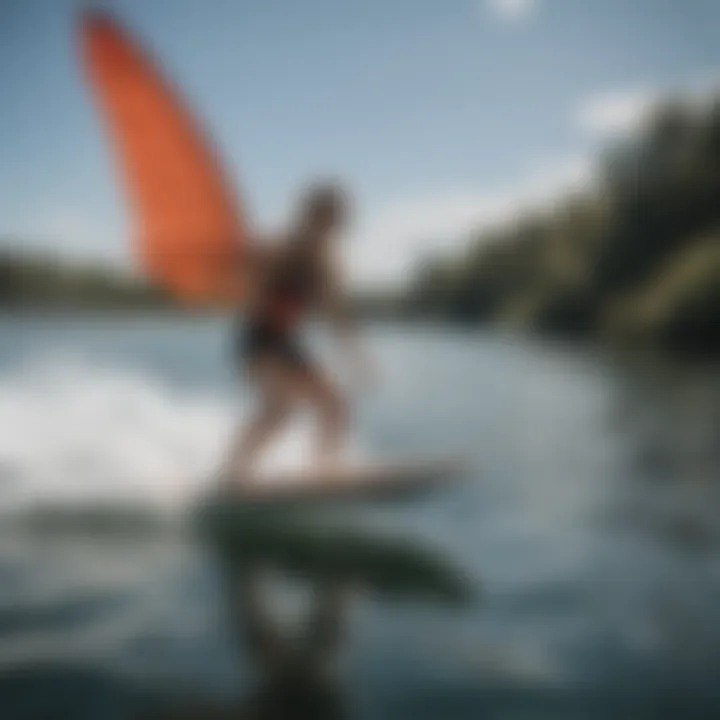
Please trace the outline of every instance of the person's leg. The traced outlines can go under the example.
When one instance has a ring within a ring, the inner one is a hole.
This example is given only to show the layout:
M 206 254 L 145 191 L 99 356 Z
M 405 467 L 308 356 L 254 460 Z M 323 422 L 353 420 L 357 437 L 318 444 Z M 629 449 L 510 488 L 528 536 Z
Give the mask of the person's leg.
M 339 391 L 325 374 L 313 367 L 295 367 L 279 363 L 274 370 L 264 392 L 264 402 L 261 410 L 243 432 L 238 445 L 238 454 L 234 467 L 251 467 L 256 457 L 277 432 L 295 407 L 306 402 L 317 412 L 317 433 L 314 454 L 318 464 L 333 464 L 338 458 L 348 435 L 349 415 L 346 402 Z
M 338 459 L 348 435 L 349 419 L 347 404 L 340 392 L 326 375 L 316 370 L 307 374 L 304 380 L 303 393 L 318 412 L 318 432 L 316 444 L 316 459 L 321 464 L 334 464 Z
M 348 413 L 345 401 L 330 381 L 321 373 L 284 368 L 273 376 L 272 387 L 264 390 L 260 408 L 247 425 L 238 433 L 232 449 L 229 464 L 231 476 L 241 478 L 249 473 L 259 454 L 278 432 L 298 403 L 307 402 L 318 412 L 318 431 L 315 449 L 315 457 L 318 463 L 326 465 L 336 463 L 348 433 Z
M 347 405 L 342 395 L 331 379 L 306 351 L 299 339 L 296 335 L 288 334 L 283 336 L 277 346 L 278 356 L 285 361 L 285 377 L 287 395 L 293 398 L 293 402 L 309 403 L 318 414 L 318 431 L 315 449 L 315 460 L 320 464 L 330 464 L 337 460 L 348 432 L 348 414 Z
M 259 402 L 250 419 L 243 427 L 238 429 L 231 447 L 229 459 L 227 465 L 230 476 L 241 478 L 250 472 L 258 456 L 281 428 L 289 416 L 294 404 L 294 387 L 287 369 L 272 357 L 263 357 L 253 361 L 249 373 L 251 382 L 256 386 L 259 394 Z
M 294 337 L 286 335 L 261 338 L 266 346 L 252 360 L 249 365 L 250 380 L 259 390 L 261 401 L 260 408 L 249 423 L 237 433 L 231 452 L 229 463 L 230 477 L 248 475 L 258 455 L 275 435 L 299 403 L 310 403 L 318 413 L 318 433 L 315 451 L 316 459 L 323 464 L 336 461 L 346 437 L 348 426 L 348 414 L 345 400 L 329 378 L 305 353 Z
M 290 409 L 289 405 L 281 401 L 273 400 L 264 400 L 259 409 L 239 434 L 237 438 L 231 464 L 233 470 L 241 475 L 247 473 L 253 466 L 258 455 L 283 425 L 289 414 Z

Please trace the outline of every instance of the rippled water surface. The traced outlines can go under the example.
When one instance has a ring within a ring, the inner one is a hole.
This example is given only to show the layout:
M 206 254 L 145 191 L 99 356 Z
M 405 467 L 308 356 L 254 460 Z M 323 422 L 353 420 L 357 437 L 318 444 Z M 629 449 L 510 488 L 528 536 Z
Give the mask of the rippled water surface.
M 372 455 L 457 452 L 470 459 L 474 469 L 458 486 L 411 505 L 324 509 L 283 540 L 268 526 L 251 541 L 202 532 L 181 518 L 205 488 L 237 415 L 243 415 L 251 398 L 232 376 L 226 322 L 212 320 L 60 318 L 0 320 L 0 718 L 99 718 L 263 717 L 440 718 L 714 717 L 720 714 L 717 669 L 720 665 L 720 377 L 716 368 L 604 355 L 586 350 L 442 329 L 374 327 L 365 332 L 380 369 L 382 386 L 358 399 L 353 444 Z M 301 418 L 274 451 L 290 461 L 303 451 L 308 429 Z M 451 576 L 469 592 L 461 598 L 437 589 Z M 307 537 L 321 528 L 324 541 Z

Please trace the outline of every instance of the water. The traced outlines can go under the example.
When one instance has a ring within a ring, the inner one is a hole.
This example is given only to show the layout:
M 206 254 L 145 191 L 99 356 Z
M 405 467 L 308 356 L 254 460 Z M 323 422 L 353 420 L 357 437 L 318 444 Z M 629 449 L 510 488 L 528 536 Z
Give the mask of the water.
M 458 606 L 411 592 L 397 598 L 384 592 L 372 568 L 358 569 L 354 578 L 279 576 L 258 551 L 251 567 L 229 559 L 176 520 L 203 490 L 233 426 L 251 399 L 227 362 L 227 328 L 222 320 L 3 319 L 0 326 L 0 718 L 177 718 L 252 717 L 444 718 L 713 717 L 720 709 L 716 679 L 720 658 L 720 519 L 720 376 L 714 367 L 691 367 L 645 358 L 620 358 L 581 349 L 441 329 L 386 327 L 368 328 L 367 339 L 381 369 L 382 387 L 358 398 L 354 442 L 367 453 L 460 452 L 473 461 L 476 471 L 456 489 L 410 507 L 343 510 L 316 519 L 374 538 L 401 540 L 446 561 L 474 591 L 470 600 Z M 307 442 L 303 424 L 290 430 L 275 454 L 294 460 Z

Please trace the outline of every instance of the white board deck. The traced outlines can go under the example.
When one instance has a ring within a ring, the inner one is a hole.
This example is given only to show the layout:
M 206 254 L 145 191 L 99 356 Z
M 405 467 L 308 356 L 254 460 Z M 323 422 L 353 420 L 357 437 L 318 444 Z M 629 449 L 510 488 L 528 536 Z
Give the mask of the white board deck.
M 356 500 L 409 499 L 440 487 L 451 484 L 459 478 L 467 468 L 466 464 L 458 457 L 430 458 L 419 457 L 410 459 L 356 463 L 348 467 L 317 471 L 286 471 L 235 479 L 225 478 L 226 498 L 234 504 L 265 502 L 270 503 L 283 503 L 291 501 Z

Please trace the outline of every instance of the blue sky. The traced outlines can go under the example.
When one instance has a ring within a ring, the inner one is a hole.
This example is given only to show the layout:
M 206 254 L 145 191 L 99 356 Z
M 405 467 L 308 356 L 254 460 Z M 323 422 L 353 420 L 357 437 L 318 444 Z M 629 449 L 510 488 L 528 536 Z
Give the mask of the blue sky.
M 503 220 L 525 205 L 547 202 L 566 188 L 588 181 L 593 154 L 615 134 L 631 131 L 658 95 L 679 88 L 711 89 L 720 76 L 720 45 L 715 36 L 720 23 L 720 4 L 714 0 L 269 0 L 113 0 L 96 5 L 111 8 L 144 41 L 183 90 L 218 145 L 251 215 L 268 228 L 280 224 L 303 181 L 321 174 L 341 177 L 357 198 L 357 221 L 349 236 L 348 252 L 351 274 L 362 282 L 398 279 L 422 253 L 462 243 L 472 228 Z M 82 4 L 73 0 L 0 0 L 0 235 L 67 254 L 127 261 L 130 227 L 102 132 L 79 73 L 74 32 L 75 13 Z

